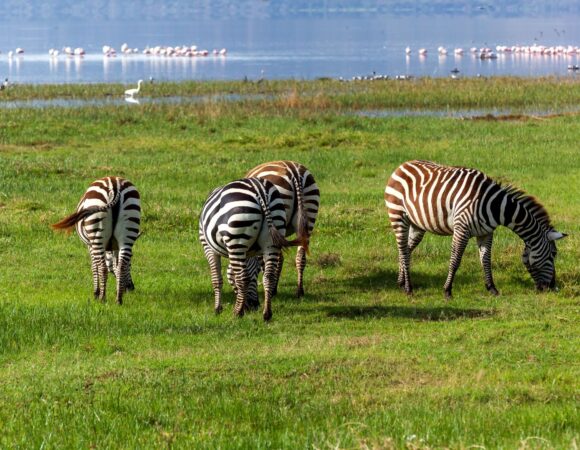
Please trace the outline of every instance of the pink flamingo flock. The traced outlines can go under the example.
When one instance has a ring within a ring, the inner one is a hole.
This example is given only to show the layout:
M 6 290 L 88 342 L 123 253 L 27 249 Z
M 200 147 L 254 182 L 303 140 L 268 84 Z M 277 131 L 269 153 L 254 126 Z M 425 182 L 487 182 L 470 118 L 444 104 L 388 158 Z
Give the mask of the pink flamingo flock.
M 162 46 L 146 47 L 141 51 L 137 48 L 130 47 L 127 43 L 123 43 L 120 48 L 119 54 L 126 55 L 142 54 L 148 56 L 183 57 L 206 57 L 210 55 L 223 57 L 227 55 L 227 48 L 209 50 L 205 49 L 200 49 L 195 45 Z M 73 57 L 82 57 L 86 55 L 86 51 L 81 47 L 74 47 L 66 46 L 61 49 L 50 48 L 48 52 L 49 57 L 53 58 L 57 58 L 61 55 Z M 115 48 L 109 45 L 103 45 L 102 50 L 103 57 L 116 57 L 118 53 Z M 18 49 L 8 51 L 7 55 L 10 60 L 15 56 L 22 56 L 24 53 L 24 49 L 19 47 Z
M 455 56 L 461 56 L 468 52 L 472 55 L 479 57 L 481 59 L 495 59 L 500 55 L 527 55 L 550 56 L 569 56 L 580 55 L 580 47 L 571 45 L 546 46 L 544 45 L 532 44 L 534 45 L 498 45 L 493 49 L 489 47 L 472 47 L 467 51 L 460 47 L 452 49 Z M 437 50 L 438 56 L 446 56 L 449 52 L 445 47 L 441 46 Z M 420 57 L 426 57 L 428 53 L 427 48 L 421 48 L 416 51 Z M 412 55 L 412 51 L 410 47 L 406 47 L 405 53 L 408 56 Z

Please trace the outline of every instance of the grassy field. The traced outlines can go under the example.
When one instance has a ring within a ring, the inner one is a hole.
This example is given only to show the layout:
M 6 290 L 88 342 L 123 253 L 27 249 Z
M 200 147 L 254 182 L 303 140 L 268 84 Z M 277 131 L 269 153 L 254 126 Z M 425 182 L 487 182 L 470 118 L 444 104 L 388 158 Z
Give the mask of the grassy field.
M 579 386 L 580 206 L 579 116 L 573 114 L 550 117 L 515 116 L 508 120 L 464 120 L 436 117 L 370 118 L 355 114 L 358 109 L 493 107 L 540 110 L 576 105 L 580 99 L 580 84 L 564 80 L 485 80 L 360 83 L 315 82 L 243 83 L 189 83 L 152 86 L 151 95 L 201 95 L 236 92 L 267 95 L 234 102 L 208 98 L 195 104 L 151 104 L 72 108 L 0 109 L 0 448 L 420 448 L 576 448 L 580 442 Z M 386 178 L 403 161 L 416 158 L 479 168 L 502 182 L 510 182 L 539 198 L 550 213 L 555 227 L 571 236 L 560 242 L 557 268 L 560 291 L 538 295 L 520 259 L 523 243 L 506 228 L 496 231 L 493 259 L 495 282 L 502 295 L 494 299 L 486 293 L 475 245 L 469 245 L 454 284 L 454 300 L 446 302 L 443 295 L 451 238 L 428 236 L 414 254 L 412 273 L 416 294 L 408 299 L 396 286 L 397 252 L 382 199 Z M 270 324 L 262 321 L 260 312 L 234 319 L 232 290 L 225 287 L 225 313 L 215 317 L 208 266 L 197 238 L 197 219 L 209 190 L 239 177 L 258 163 L 281 158 L 300 161 L 311 169 L 321 189 L 321 209 L 306 271 L 306 297 L 295 300 L 294 251 L 289 251 Z M 53 233 L 49 226 L 72 211 L 89 183 L 102 175 L 125 175 L 141 190 L 144 234 L 134 247 L 133 272 L 136 291 L 125 296 L 123 307 L 116 306 L 111 282 L 106 305 L 93 302 L 88 253 L 76 236 Z M 123 86 L 17 86 L 1 93 L 0 100 L 61 97 L 99 98 Z

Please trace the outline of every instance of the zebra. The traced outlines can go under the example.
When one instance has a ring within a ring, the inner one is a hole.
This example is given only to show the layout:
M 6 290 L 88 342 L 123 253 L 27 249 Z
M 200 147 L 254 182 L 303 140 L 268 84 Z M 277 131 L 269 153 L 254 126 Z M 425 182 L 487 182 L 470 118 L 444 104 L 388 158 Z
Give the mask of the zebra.
M 414 160 L 406 162 L 399 166 L 389 178 L 384 195 L 390 221 L 396 237 L 399 255 L 399 267 L 398 284 L 408 294 L 412 293 L 410 274 L 410 259 L 412 251 L 419 245 L 426 231 L 441 235 L 452 235 L 452 249 L 448 274 L 444 287 L 446 299 L 452 298 L 452 283 L 468 241 L 472 237 L 476 237 L 487 290 L 494 295 L 499 295 L 493 280 L 491 266 L 491 249 L 494 229 L 500 225 L 506 226 L 516 233 L 525 243 L 522 261 L 533 279 L 538 290 L 555 289 L 556 278 L 554 261 L 557 252 L 555 241 L 568 236 L 555 230 L 545 209 L 535 198 L 510 185 L 502 186 L 477 169 L 445 166 L 427 161 Z
M 81 240 L 88 248 L 90 254 L 93 279 L 93 291 L 95 299 L 105 301 L 107 276 L 108 272 L 115 274 L 117 291 L 116 302 L 121 305 L 124 292 L 130 290 L 134 290 L 134 284 L 130 272 L 133 245 L 140 235 L 140 220 L 141 212 L 139 192 L 131 182 L 123 178 L 112 176 L 108 176 L 94 181 L 81 198 L 75 213 L 71 214 L 52 226 L 55 230 L 69 230 L 76 226 L 77 232 Z
M 199 237 L 210 267 L 215 302 L 214 307 L 216 313 L 220 313 L 222 309 L 221 301 L 222 291 L 221 257 L 229 258 L 236 287 L 236 301 L 233 313 L 242 317 L 245 309 L 249 307 L 247 297 L 248 285 L 255 276 L 247 270 L 249 259 L 260 254 L 264 261 L 264 286 L 265 296 L 263 317 L 267 322 L 272 317 L 271 300 L 278 282 L 276 267 L 279 261 L 281 249 L 286 247 L 307 244 L 299 239 L 289 241 L 284 237 L 286 230 L 286 215 L 283 201 L 276 187 L 269 181 L 256 178 L 244 178 L 229 183 L 212 191 L 202 208 L 199 224 Z
M 312 174 L 304 165 L 293 161 L 274 161 L 261 164 L 247 172 L 246 177 L 255 177 L 267 180 L 273 183 L 280 193 L 283 200 L 286 212 L 286 236 L 296 233 L 298 239 L 306 243 L 298 247 L 295 262 L 297 273 L 297 282 L 296 297 L 304 296 L 303 275 L 306 264 L 306 255 L 318 212 L 320 200 L 320 192 Z M 257 306 L 257 277 L 261 269 L 261 264 L 253 263 L 248 266 L 254 278 L 249 287 L 248 299 L 251 306 Z M 283 265 L 284 257 L 281 253 L 279 263 L 276 269 L 278 279 Z M 232 282 L 232 270 L 228 266 L 228 279 Z

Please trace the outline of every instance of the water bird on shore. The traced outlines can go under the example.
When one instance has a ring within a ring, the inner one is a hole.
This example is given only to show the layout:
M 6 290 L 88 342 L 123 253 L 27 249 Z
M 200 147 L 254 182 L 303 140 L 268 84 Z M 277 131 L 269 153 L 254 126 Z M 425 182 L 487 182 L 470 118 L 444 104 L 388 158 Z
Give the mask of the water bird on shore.
M 450 71 L 452 74 L 458 74 L 460 72 L 459 69 L 455 68 Z
M 139 93 L 141 85 L 143 82 L 143 80 L 140 80 L 139 79 L 137 88 L 129 89 L 124 92 L 125 97 L 132 97 L 137 94 Z
M 8 78 L 5 78 L 5 79 L 0 86 L 0 90 L 3 90 L 7 88 L 9 84 Z

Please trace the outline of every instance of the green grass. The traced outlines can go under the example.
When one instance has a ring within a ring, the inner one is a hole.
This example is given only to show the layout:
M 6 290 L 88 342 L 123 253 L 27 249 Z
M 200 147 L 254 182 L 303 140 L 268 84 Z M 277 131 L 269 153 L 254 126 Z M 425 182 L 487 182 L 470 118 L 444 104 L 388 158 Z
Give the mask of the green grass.
M 580 166 L 577 147 L 580 124 L 577 116 L 501 121 L 474 121 L 432 117 L 365 118 L 350 114 L 351 108 L 417 107 L 417 99 L 426 98 L 424 106 L 446 108 L 445 97 L 453 107 L 504 106 L 513 108 L 563 106 L 580 94 L 577 84 L 555 80 L 464 80 L 456 92 L 448 92 L 448 80 L 420 80 L 414 83 L 345 84 L 330 82 L 266 83 L 276 96 L 234 103 L 215 100 L 193 105 L 156 105 L 0 110 L 0 448 L 482 448 L 575 448 L 580 438 L 578 402 L 579 356 L 579 268 Z M 559 243 L 558 293 L 538 294 L 520 259 L 523 243 L 507 229 L 497 230 L 492 263 L 500 297 L 487 296 L 475 245 L 469 246 L 454 283 L 454 300 L 445 303 L 443 292 L 451 239 L 429 235 L 415 252 L 411 274 L 417 291 L 410 300 L 396 288 L 397 256 L 382 197 L 386 180 L 399 163 L 414 157 L 479 168 L 502 182 L 510 182 L 540 198 L 558 229 L 571 235 Z M 233 318 L 231 288 L 225 287 L 225 313 L 215 317 L 208 267 L 196 235 L 200 207 L 211 189 L 239 177 L 258 163 L 281 158 L 298 160 L 311 169 L 322 191 L 321 208 L 306 272 L 306 297 L 294 299 L 293 251 L 289 251 L 270 323 L 264 324 L 259 313 Z M 135 246 L 133 269 L 136 291 L 125 296 L 123 307 L 114 305 L 114 283 L 110 283 L 106 305 L 92 301 L 89 257 L 76 235 L 54 234 L 48 226 L 73 211 L 81 194 L 95 178 L 112 174 L 126 176 L 141 190 L 144 234 Z M 156 86 L 161 95 L 181 95 L 189 89 L 201 94 L 265 88 L 253 83 L 186 83 Z M 22 87 L 32 97 L 50 98 L 68 90 L 79 96 L 97 97 L 113 86 Z
M 310 81 L 281 80 L 214 82 L 144 83 L 140 97 L 153 98 L 173 97 L 196 98 L 206 103 L 213 103 L 221 97 L 231 95 L 243 97 L 240 103 L 261 104 L 261 108 L 267 107 L 276 109 L 306 107 L 335 112 L 341 109 L 395 108 L 515 108 L 558 108 L 566 106 L 576 107 L 580 101 L 580 83 L 573 77 L 522 78 L 506 77 L 488 78 L 443 79 L 421 78 L 405 81 L 396 80 L 344 82 L 330 79 Z M 0 101 L 62 99 L 94 99 L 121 98 L 128 85 L 114 84 L 63 84 L 59 85 L 15 85 L 0 93 Z

